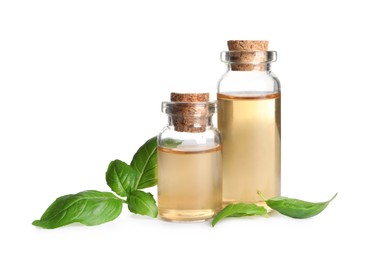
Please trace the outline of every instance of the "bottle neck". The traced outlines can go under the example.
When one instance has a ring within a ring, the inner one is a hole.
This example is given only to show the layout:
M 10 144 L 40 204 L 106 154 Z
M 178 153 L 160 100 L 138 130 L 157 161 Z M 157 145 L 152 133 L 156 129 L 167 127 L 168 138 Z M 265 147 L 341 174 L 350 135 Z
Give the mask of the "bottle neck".
M 262 63 L 260 64 L 227 64 L 227 67 L 228 71 L 257 71 L 270 72 L 271 70 L 271 64 L 269 63 Z
M 221 61 L 227 64 L 228 70 L 233 71 L 266 71 L 264 72 L 270 71 L 270 64 L 276 61 L 276 51 L 225 51 L 221 53 Z
M 162 111 L 168 115 L 168 126 L 173 127 L 175 131 L 182 132 L 186 132 L 195 133 L 204 132 L 208 129 L 213 127 L 212 122 L 212 117 L 216 110 L 217 103 L 213 102 L 162 102 Z

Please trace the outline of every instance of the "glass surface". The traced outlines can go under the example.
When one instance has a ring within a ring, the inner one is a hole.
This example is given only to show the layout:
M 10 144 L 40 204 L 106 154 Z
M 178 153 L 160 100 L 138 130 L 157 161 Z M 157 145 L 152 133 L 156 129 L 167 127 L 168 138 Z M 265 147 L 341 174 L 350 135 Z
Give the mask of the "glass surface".
M 220 132 L 212 125 L 212 117 L 216 107 L 216 103 L 208 102 L 185 103 L 177 102 L 162 102 L 162 111 L 168 115 L 168 124 L 158 136 L 158 196 L 159 218 L 170 221 L 202 221 L 211 218 L 221 209 L 222 201 L 222 184 L 221 163 L 222 157 Z M 190 106 L 189 110 L 182 113 L 176 112 L 181 110 L 179 106 L 186 104 Z M 181 131 L 181 124 L 178 129 L 175 125 L 182 122 L 188 122 L 188 127 Z
M 221 78 L 219 82 L 217 100 L 218 98 L 218 127 L 222 136 L 223 156 L 222 164 L 223 186 L 223 204 L 242 202 L 260 204 L 260 199 L 256 193 L 259 189 L 266 197 L 280 196 L 281 134 L 281 103 L 280 84 L 278 79 L 271 71 L 270 63 L 276 61 L 276 52 L 252 52 L 230 51 L 221 53 L 221 60 L 227 64 L 227 70 Z

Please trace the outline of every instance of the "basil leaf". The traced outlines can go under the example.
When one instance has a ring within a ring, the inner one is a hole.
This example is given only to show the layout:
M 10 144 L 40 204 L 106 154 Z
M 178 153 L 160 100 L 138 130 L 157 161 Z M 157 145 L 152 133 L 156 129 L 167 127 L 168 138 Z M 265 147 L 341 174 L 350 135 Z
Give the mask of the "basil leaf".
M 214 227 L 218 222 L 227 217 L 241 217 L 246 216 L 263 215 L 267 215 L 267 211 L 264 207 L 253 204 L 237 203 L 239 204 L 231 204 L 222 209 L 214 218 L 212 222 L 212 226 Z
M 172 138 L 166 138 L 161 141 L 161 146 L 168 148 L 175 148 L 179 145 L 182 144 L 183 141 L 181 140 L 176 140 Z
M 137 180 L 135 188 L 141 189 L 154 186 L 157 184 L 157 137 L 153 137 L 143 144 L 134 155 L 130 165 L 138 172 L 139 176 Z
M 53 229 L 72 223 L 78 222 L 89 226 L 101 224 L 113 220 L 119 216 L 122 210 L 122 200 L 111 193 L 107 192 L 102 192 L 91 190 L 78 193 L 62 196 L 56 199 L 47 209 L 41 217 L 40 220 L 35 220 L 32 224 L 36 226 L 48 229 Z
M 106 181 L 108 185 L 114 192 L 122 197 L 126 196 L 130 193 L 135 190 L 135 188 L 139 174 L 132 167 L 128 165 L 124 162 L 119 160 L 113 160 L 109 165 L 106 174 Z
M 142 215 L 146 215 L 151 217 L 156 218 L 158 214 L 158 208 L 157 210 L 156 202 L 151 193 L 146 193 L 142 191 L 138 190 L 136 190 L 128 196 L 127 201 L 129 210 L 134 213 Z
M 267 205 L 271 208 L 275 210 L 284 215 L 294 218 L 303 219 L 312 217 L 322 212 L 328 205 L 337 195 L 337 192 L 329 201 L 317 203 L 314 203 L 301 200 L 284 197 L 278 196 L 280 197 L 276 197 L 266 200 L 265 200 Z M 262 194 L 258 192 L 261 197 L 264 198 Z

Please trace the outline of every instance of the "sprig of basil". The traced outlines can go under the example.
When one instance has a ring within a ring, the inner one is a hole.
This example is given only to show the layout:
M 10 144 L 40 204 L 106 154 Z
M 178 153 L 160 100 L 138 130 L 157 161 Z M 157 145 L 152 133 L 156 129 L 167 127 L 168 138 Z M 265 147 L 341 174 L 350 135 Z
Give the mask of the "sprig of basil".
M 146 193 L 140 190 L 136 190 L 128 196 L 127 201 L 129 210 L 134 213 L 142 215 L 146 215 L 154 218 L 157 217 L 158 213 L 158 208 L 157 210 L 156 202 L 151 193 Z
M 262 193 L 258 191 L 258 195 L 264 200 L 268 207 L 279 212 L 280 213 L 289 217 L 301 219 L 312 217 L 322 212 L 337 195 L 337 193 L 328 201 L 316 203 L 290 198 L 278 196 L 270 199 L 266 199 Z M 267 215 L 267 210 L 263 207 L 252 204 L 238 203 L 236 204 L 230 204 L 220 211 L 214 218 L 211 224 L 212 224 L 213 228 L 218 222 L 227 217 L 237 217 L 259 215 Z
M 35 220 L 32 224 L 36 226 L 51 229 L 57 228 L 66 225 L 77 222 L 82 224 L 91 226 L 100 224 L 111 221 L 118 217 L 122 210 L 122 200 L 109 192 L 101 192 L 93 190 L 85 191 L 79 193 L 62 196 L 56 199 L 47 209 L 41 217 L 40 220 Z
M 258 191 L 258 193 L 261 197 L 271 209 L 275 210 L 284 215 L 294 218 L 303 219 L 312 217 L 322 212 L 337 195 L 337 192 L 330 200 L 323 202 L 315 203 L 291 198 L 278 196 L 270 199 L 265 199 L 261 192 Z
M 246 216 L 263 215 L 267 215 L 267 211 L 264 207 L 253 204 L 238 203 L 236 204 L 232 204 L 228 205 L 224 208 L 216 215 L 211 223 L 213 227 L 220 221 L 225 218 L 230 217 L 242 217 Z
M 106 180 L 109 187 L 117 194 L 122 197 L 124 197 L 128 195 L 132 192 L 136 190 L 135 187 L 139 176 L 136 170 L 124 162 L 119 160 L 114 160 L 109 164 L 108 169 L 106 173 Z
M 131 163 L 130 162 L 131 167 L 135 169 L 138 173 L 138 177 L 135 188 L 141 189 L 151 187 L 157 185 L 157 138 L 155 137 L 148 140 L 145 144 L 140 147 L 133 157 Z
M 143 144 L 134 155 L 130 166 L 121 160 L 113 160 L 109 165 L 106 174 L 106 181 L 111 190 L 121 197 L 127 197 L 127 200 L 122 199 L 109 192 L 102 192 L 93 190 L 85 191 L 79 193 L 62 196 L 56 199 L 46 210 L 39 220 L 35 220 L 32 224 L 36 226 L 48 229 L 52 229 L 73 223 L 78 222 L 85 225 L 98 225 L 113 220 L 119 216 L 122 210 L 123 203 L 127 203 L 130 211 L 137 214 L 149 216 L 155 218 L 158 214 L 157 206 L 152 194 L 144 192 L 138 189 L 155 186 L 157 182 L 157 138 L 153 137 Z

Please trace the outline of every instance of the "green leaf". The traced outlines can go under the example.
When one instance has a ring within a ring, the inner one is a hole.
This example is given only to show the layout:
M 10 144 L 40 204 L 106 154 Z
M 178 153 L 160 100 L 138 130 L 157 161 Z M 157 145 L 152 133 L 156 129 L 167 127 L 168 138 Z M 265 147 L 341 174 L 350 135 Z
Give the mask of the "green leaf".
M 161 141 L 161 146 L 168 148 L 175 148 L 179 145 L 182 144 L 183 141 L 181 140 L 177 140 L 170 138 L 166 138 Z
M 267 205 L 272 209 L 275 210 L 284 215 L 294 218 L 302 219 L 312 217 L 322 212 L 328 205 L 337 195 L 337 193 L 329 200 L 325 202 L 316 203 L 295 199 L 280 196 L 269 199 L 266 200 L 260 192 L 257 193 L 265 200 Z
M 136 170 L 135 170 L 124 162 L 119 160 L 113 160 L 109 165 L 106 174 L 106 181 L 109 187 L 116 193 L 122 197 L 125 197 L 136 189 L 136 185 L 139 175 Z
M 142 191 L 138 190 L 136 190 L 128 196 L 127 201 L 129 210 L 134 213 L 142 215 L 146 215 L 151 217 L 156 218 L 158 214 L 158 208 L 157 210 L 156 202 L 151 193 L 146 193 Z
M 35 220 L 32 224 L 36 226 L 48 229 L 52 229 L 77 222 L 90 226 L 97 225 L 113 220 L 119 216 L 122 210 L 122 200 L 118 198 L 110 192 L 102 192 L 91 190 L 78 193 L 62 196 L 56 199 L 47 209 L 39 220 Z
M 157 184 L 157 137 L 153 137 L 143 144 L 134 155 L 130 165 L 138 172 L 139 176 L 136 183 L 136 189 L 141 189 L 154 186 Z
M 218 222 L 225 218 L 230 217 L 241 217 L 246 216 L 263 215 L 267 215 L 267 211 L 264 207 L 260 206 L 255 205 L 257 204 L 251 204 L 240 203 L 236 204 L 231 204 L 222 209 L 214 218 L 212 222 L 212 226 L 214 227 Z

